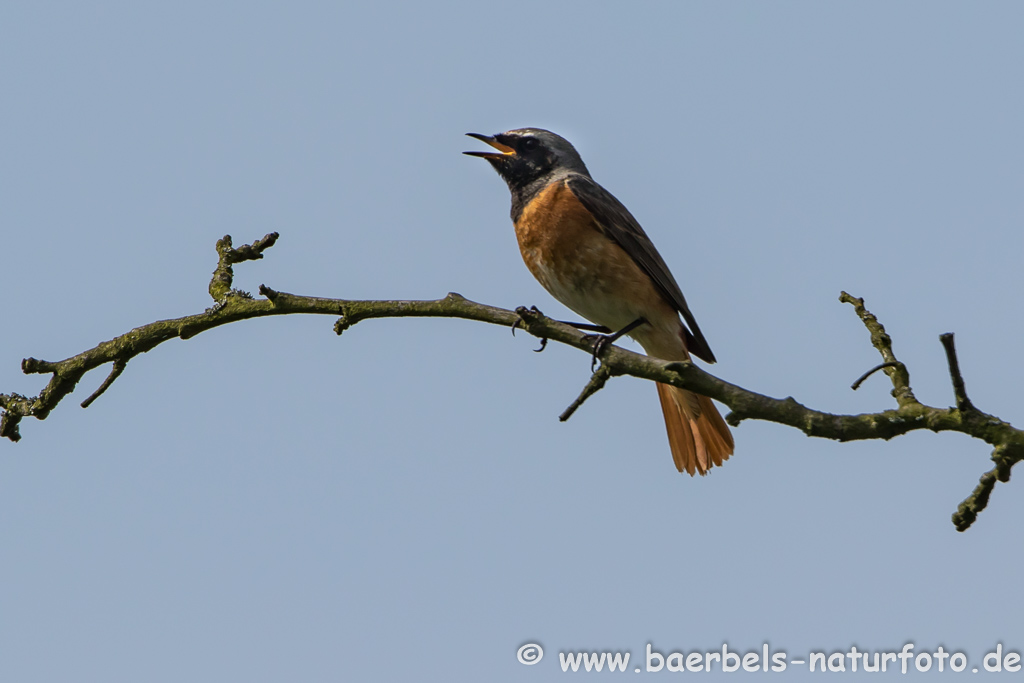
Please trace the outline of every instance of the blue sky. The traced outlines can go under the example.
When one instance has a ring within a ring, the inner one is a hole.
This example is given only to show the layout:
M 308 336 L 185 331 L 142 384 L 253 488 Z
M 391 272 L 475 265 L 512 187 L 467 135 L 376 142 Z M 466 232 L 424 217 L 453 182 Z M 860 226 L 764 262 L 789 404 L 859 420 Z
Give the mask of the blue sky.
M 550 315 L 570 316 L 533 280 L 517 253 L 504 185 L 485 163 L 460 154 L 479 145 L 462 134 L 537 125 L 573 140 L 596 179 L 630 207 L 669 263 L 720 362 L 711 371 L 730 382 L 833 412 L 868 412 L 893 406 L 881 374 L 853 393 L 848 385 L 879 360 L 840 289 L 862 297 L 887 327 L 921 401 L 942 407 L 954 402 L 938 334 L 954 331 L 969 394 L 978 406 L 1020 426 L 1022 241 L 1023 8 L 1018 3 L 454 3 L 92 3 L 84 5 L 8 2 L 0 10 L 1 271 L 6 291 L 0 341 L 0 391 L 36 394 L 43 384 L 18 370 L 22 357 L 62 359 L 144 323 L 203 310 L 216 239 L 229 232 L 239 245 L 276 229 L 282 238 L 263 260 L 236 268 L 237 286 L 343 298 L 437 298 L 450 291 L 499 306 L 536 305 Z M 832 444 L 771 423 L 743 423 L 732 460 L 703 480 L 679 476 L 672 463 L 653 385 L 617 378 L 564 425 L 556 418 L 589 378 L 588 357 L 494 327 L 453 320 L 368 320 L 336 338 L 332 319 L 294 316 L 231 325 L 145 354 L 87 411 L 77 406 L 104 378 L 94 373 L 45 422 L 25 421 L 20 444 L 0 443 L 0 678 L 13 681 L 544 680 L 560 678 L 559 651 L 644 651 L 783 650 L 793 659 L 814 650 L 963 650 L 974 668 L 997 643 L 1020 653 L 1023 495 L 1017 482 L 999 486 L 973 529 L 959 535 L 948 517 L 990 466 L 987 446 L 957 434 L 916 433 L 888 442 Z M 546 658 L 527 669 L 515 651 L 527 641 L 542 644 Z

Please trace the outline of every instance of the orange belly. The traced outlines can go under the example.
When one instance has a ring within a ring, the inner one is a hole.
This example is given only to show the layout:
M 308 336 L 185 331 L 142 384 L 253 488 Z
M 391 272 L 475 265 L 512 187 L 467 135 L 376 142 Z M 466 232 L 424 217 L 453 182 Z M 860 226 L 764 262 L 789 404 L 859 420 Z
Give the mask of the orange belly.
M 650 355 L 672 360 L 686 357 L 681 336 L 682 326 L 675 308 L 666 301 L 651 279 L 621 247 L 602 232 L 591 215 L 564 182 L 556 182 L 546 188 L 524 208 L 515 225 L 518 242 L 526 265 L 537 279 L 554 297 L 573 311 L 594 323 L 619 331 L 641 316 L 650 323 L 639 328 L 632 335 Z

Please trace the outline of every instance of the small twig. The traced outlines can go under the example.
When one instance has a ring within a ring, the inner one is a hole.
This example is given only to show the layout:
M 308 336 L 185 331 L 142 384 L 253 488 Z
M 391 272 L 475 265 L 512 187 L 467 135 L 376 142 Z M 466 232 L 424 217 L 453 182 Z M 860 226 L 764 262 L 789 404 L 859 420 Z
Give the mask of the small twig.
M 939 336 L 940 340 L 945 350 L 946 354 L 957 407 L 961 411 L 975 410 L 973 405 L 967 396 L 964 382 L 959 367 L 957 355 L 954 342 L 954 333 L 946 333 Z
M 273 232 L 255 241 L 250 245 L 244 245 L 240 247 L 232 249 L 230 257 L 232 263 L 238 263 L 249 260 L 255 260 L 262 259 L 262 252 L 274 245 L 279 237 L 279 233 Z M 230 236 L 225 236 L 228 238 L 230 247 Z
M 591 376 L 589 381 L 580 394 L 564 412 L 559 416 L 559 420 L 563 422 L 567 421 L 578 408 L 591 396 L 604 387 L 607 381 L 612 375 L 612 371 L 608 365 L 602 364 Z
M 81 403 L 81 408 L 86 408 L 107 390 L 124 370 L 127 364 L 127 359 L 118 359 L 113 362 L 111 371 L 104 381 L 96 391 Z
M 977 486 L 970 496 L 959 505 L 957 510 L 952 516 L 952 520 L 957 530 L 962 532 L 971 526 L 976 519 L 978 514 L 987 506 L 989 498 L 997 479 L 996 468 L 982 475 Z
M 21 394 L 13 393 L 9 395 L 0 395 L 0 399 L 3 403 L 3 409 L 0 413 L 0 438 L 6 438 L 16 443 L 21 439 L 19 424 L 23 415 L 29 414 L 31 402 L 35 399 L 29 399 Z
M 851 386 L 851 390 L 857 390 L 859 387 L 866 379 L 879 370 L 889 367 L 896 367 L 900 364 L 894 360 L 889 362 L 884 362 L 869 370 L 856 380 Z
M 870 333 L 872 344 L 880 353 L 885 363 L 889 363 L 893 371 L 885 373 L 890 377 L 893 386 L 892 395 L 901 407 L 919 404 L 911 389 L 909 376 L 909 372 L 904 364 L 897 359 L 892 348 L 892 340 L 876 316 L 866 309 L 863 298 L 854 297 L 844 291 L 839 296 L 840 302 L 852 304 L 858 316 Z
M 233 272 L 232 265 L 243 261 L 263 259 L 262 252 L 275 244 L 279 236 L 275 231 L 250 244 L 236 248 L 232 247 L 232 239 L 230 235 L 226 235 L 215 244 L 218 255 L 218 264 L 213 274 L 208 290 L 215 302 L 220 302 L 231 291 L 233 280 Z

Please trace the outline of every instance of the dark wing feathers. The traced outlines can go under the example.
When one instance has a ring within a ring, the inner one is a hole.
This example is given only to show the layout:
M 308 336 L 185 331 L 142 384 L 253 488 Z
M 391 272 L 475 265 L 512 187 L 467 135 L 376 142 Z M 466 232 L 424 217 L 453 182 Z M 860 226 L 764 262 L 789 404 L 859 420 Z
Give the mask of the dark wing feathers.
M 567 186 L 584 206 L 595 218 L 603 233 L 622 247 L 627 253 L 651 278 L 667 299 L 681 314 L 686 324 L 684 330 L 688 352 L 710 363 L 715 363 L 715 358 L 686 303 L 680 288 L 669 269 L 649 238 L 635 219 L 620 201 L 587 176 L 573 174 L 566 180 Z

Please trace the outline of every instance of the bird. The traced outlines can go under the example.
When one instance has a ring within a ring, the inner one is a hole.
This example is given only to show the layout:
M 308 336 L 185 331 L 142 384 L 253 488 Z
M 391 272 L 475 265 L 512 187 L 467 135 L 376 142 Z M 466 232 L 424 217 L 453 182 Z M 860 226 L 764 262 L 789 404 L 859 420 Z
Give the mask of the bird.
M 542 128 L 520 128 L 489 136 L 476 133 L 466 134 L 492 147 L 487 151 L 469 151 L 464 154 L 485 159 L 507 184 L 511 194 L 511 216 L 523 260 L 540 284 L 556 299 L 583 318 L 614 332 L 600 339 L 595 348 L 595 358 L 603 342 L 613 341 L 626 333 L 639 343 L 647 355 L 669 361 L 686 361 L 693 355 L 711 364 L 717 361 L 687 304 L 677 282 L 647 234 L 624 205 L 592 178 L 579 153 L 567 139 Z M 674 463 L 680 473 L 705 475 L 714 466 L 720 466 L 734 451 L 734 440 L 724 420 L 710 398 L 675 386 L 656 384 Z

